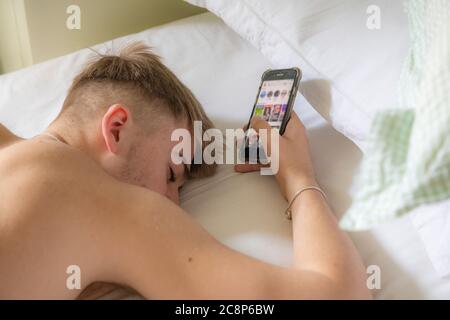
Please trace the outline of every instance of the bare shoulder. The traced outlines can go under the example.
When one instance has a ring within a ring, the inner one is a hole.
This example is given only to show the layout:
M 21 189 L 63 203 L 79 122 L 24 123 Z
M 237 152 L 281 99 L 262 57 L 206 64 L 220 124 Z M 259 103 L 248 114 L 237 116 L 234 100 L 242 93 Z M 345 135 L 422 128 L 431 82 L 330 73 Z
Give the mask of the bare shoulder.
M 86 194 L 94 196 L 94 192 L 104 184 L 114 183 L 114 179 L 108 176 L 96 163 L 81 152 L 69 146 L 53 141 L 30 140 L 19 142 L 0 150 L 0 190 L 2 190 L 4 199 L 10 204 L 8 211 L 12 211 L 20 203 L 25 211 L 27 205 L 35 210 L 29 210 L 34 216 L 41 212 L 54 213 L 52 207 L 61 202 L 67 203 L 67 210 L 72 206 L 83 206 L 82 199 L 87 199 Z M 84 198 L 78 198 L 84 193 Z
M 116 180 L 109 176 L 94 162 L 78 151 L 56 142 L 23 141 L 9 146 L 0 150 L 0 243 L 0 282 L 4 284 L 4 292 L 0 288 L 0 297 L 37 298 L 75 298 L 80 292 L 68 291 L 66 286 L 67 268 L 72 265 L 79 266 L 83 272 L 83 287 L 97 280 L 104 261 L 104 256 L 108 254 L 110 246 L 105 235 L 109 232 L 108 227 L 108 214 L 114 214 L 114 210 L 108 211 L 108 197 L 117 184 Z M 38 264 L 40 268 L 29 268 Z

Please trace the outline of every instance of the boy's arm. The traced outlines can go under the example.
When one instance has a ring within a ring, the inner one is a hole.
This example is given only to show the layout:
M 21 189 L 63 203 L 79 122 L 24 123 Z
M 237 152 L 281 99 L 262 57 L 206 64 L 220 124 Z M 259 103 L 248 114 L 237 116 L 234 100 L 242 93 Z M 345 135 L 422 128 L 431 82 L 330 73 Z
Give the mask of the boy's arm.
M 336 272 L 333 265 L 326 269 L 321 263 L 307 265 L 303 268 L 288 269 L 271 265 L 241 254 L 222 245 L 191 219 L 187 213 L 164 197 L 146 190 L 123 184 L 118 184 L 109 191 L 108 198 L 113 200 L 109 207 L 114 211 L 109 213 L 110 219 L 101 226 L 104 236 L 110 239 L 109 251 L 104 257 L 108 269 L 106 273 L 110 278 L 98 279 L 102 281 L 117 282 L 134 288 L 147 298 L 162 299 L 302 299 L 365 298 L 364 291 L 352 290 L 356 287 L 352 281 L 343 281 L 335 278 L 342 273 Z M 319 220 L 310 224 L 313 228 L 315 223 L 324 223 L 325 227 L 329 222 Z M 305 254 L 321 256 L 309 250 Z M 306 229 L 309 221 L 304 220 Z M 351 280 L 351 276 L 344 279 Z

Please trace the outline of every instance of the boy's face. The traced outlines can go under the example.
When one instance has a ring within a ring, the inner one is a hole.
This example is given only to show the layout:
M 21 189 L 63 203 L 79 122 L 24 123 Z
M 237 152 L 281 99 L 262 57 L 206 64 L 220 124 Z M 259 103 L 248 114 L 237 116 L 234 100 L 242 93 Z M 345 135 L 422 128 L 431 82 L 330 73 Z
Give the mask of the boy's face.
M 140 186 L 161 194 L 165 196 L 177 204 L 179 204 L 179 191 L 185 182 L 187 174 L 186 169 L 184 164 L 177 165 L 173 163 L 171 156 L 173 147 L 179 142 L 171 142 L 171 135 L 174 130 L 180 128 L 189 129 L 182 123 L 177 123 L 174 121 L 168 121 L 161 126 L 161 130 L 147 136 L 137 138 L 136 142 L 130 149 L 128 156 L 128 160 L 124 165 L 120 173 L 119 179 L 125 182 Z
M 171 136 L 174 130 L 179 129 L 189 130 L 187 120 L 176 120 L 170 116 L 165 116 L 158 119 L 157 128 L 150 133 L 144 133 L 141 127 L 133 121 L 131 115 L 127 109 L 123 109 L 119 106 L 116 111 L 112 106 L 102 119 L 102 137 L 106 146 L 106 150 L 102 150 L 101 164 L 108 173 L 121 181 L 148 189 L 165 196 L 179 205 L 179 191 L 186 180 L 187 172 L 184 164 L 177 165 L 173 163 L 171 155 L 174 147 L 180 141 L 171 141 Z

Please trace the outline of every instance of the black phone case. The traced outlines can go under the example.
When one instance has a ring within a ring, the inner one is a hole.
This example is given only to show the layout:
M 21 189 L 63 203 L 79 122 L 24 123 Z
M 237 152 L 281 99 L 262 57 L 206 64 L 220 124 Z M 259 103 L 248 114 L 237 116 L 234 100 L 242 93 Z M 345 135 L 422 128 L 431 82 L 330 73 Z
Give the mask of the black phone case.
M 300 68 L 293 68 L 289 69 L 275 70 L 268 69 L 270 70 L 265 71 L 261 78 L 261 83 L 259 88 L 247 127 L 248 129 L 250 126 L 251 120 L 253 116 L 262 87 L 263 82 L 265 81 L 266 76 L 269 72 L 273 72 L 280 71 L 278 72 L 289 70 L 294 70 L 297 72 L 297 76 L 294 82 L 294 87 L 291 93 L 291 97 L 289 98 L 287 110 L 282 122 L 282 124 L 279 130 L 281 135 L 283 135 L 286 129 L 286 127 L 291 117 L 291 113 L 293 108 L 299 87 L 300 82 L 302 77 L 302 72 Z M 250 148 L 247 143 L 247 141 L 245 141 L 243 149 L 241 152 L 241 157 L 248 161 L 250 157 Z M 257 151 L 257 162 L 259 162 L 263 159 L 260 158 L 259 151 Z

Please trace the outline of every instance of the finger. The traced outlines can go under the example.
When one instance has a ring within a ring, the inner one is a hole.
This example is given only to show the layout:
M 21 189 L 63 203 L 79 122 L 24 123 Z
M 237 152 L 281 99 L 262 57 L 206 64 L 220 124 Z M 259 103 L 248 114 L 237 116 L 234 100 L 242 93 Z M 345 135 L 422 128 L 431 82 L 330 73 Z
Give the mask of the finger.
M 251 128 L 252 128 L 257 132 L 259 133 L 259 130 L 263 129 L 270 130 L 271 130 L 271 127 L 268 122 L 259 117 L 253 117 L 251 121 Z
M 271 154 L 271 148 L 272 132 L 275 131 L 269 124 L 267 121 L 265 121 L 261 118 L 256 117 L 252 119 L 251 124 L 251 128 L 255 130 L 258 134 L 261 143 L 266 153 L 266 155 L 270 156 Z M 262 133 L 264 129 L 265 134 L 262 134 Z M 280 134 L 277 132 L 275 132 L 275 134 Z
M 286 127 L 285 134 L 284 132 L 284 137 L 291 138 L 296 138 L 300 130 L 304 132 L 305 128 L 303 124 L 297 115 L 293 110 L 291 113 L 290 119 Z
M 263 166 L 259 164 L 236 164 L 234 168 L 236 172 L 242 173 L 246 173 L 250 172 L 259 171 Z
M 295 111 L 292 111 L 291 114 L 291 119 L 293 119 L 293 121 L 297 124 L 301 126 L 303 126 L 303 124 L 298 116 Z

